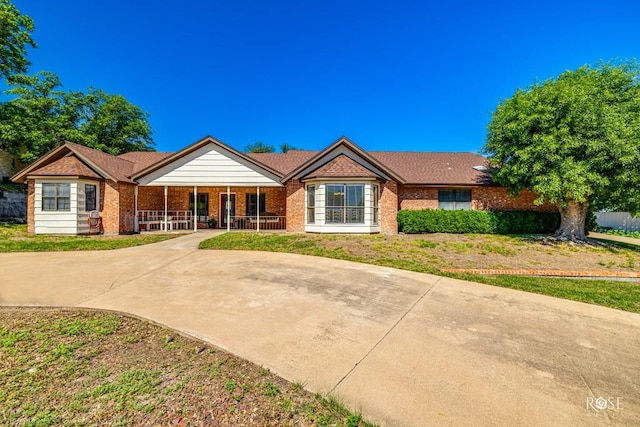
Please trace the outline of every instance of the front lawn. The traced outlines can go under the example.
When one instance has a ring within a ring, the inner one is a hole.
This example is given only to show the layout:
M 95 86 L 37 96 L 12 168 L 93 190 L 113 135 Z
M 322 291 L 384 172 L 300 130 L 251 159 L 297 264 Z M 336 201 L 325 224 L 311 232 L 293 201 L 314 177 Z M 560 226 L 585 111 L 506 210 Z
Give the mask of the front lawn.
M 598 271 L 637 271 L 640 266 L 640 248 L 606 245 L 585 246 L 568 243 L 560 243 L 534 236 L 465 235 L 449 234 L 407 235 L 333 235 L 236 232 L 224 234 L 202 242 L 200 248 L 205 249 L 225 249 L 285 252 L 333 258 L 441 275 L 605 306 L 640 313 L 640 283 L 611 280 L 563 279 L 544 277 L 490 276 L 442 273 L 441 268 L 534 269 Z
M 360 415 L 346 410 L 337 400 L 306 392 L 302 384 L 285 381 L 268 370 L 194 339 L 187 338 L 154 324 L 122 315 L 100 312 L 0 308 L 0 425 L 47 426 L 57 425 L 166 426 L 206 425 L 307 426 L 370 426 Z
M 102 250 L 117 249 L 154 243 L 177 237 L 179 234 L 149 234 L 105 236 L 101 235 L 83 236 L 74 235 L 70 236 L 38 235 L 28 234 L 26 225 L 0 223 L 0 252 L 32 252 L 57 251 Z

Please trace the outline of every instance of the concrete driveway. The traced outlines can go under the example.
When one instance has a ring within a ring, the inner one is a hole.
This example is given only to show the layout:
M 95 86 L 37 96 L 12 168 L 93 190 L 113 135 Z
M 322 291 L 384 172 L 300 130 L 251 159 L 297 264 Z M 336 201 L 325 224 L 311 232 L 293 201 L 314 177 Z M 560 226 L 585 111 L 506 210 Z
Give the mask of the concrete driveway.
M 0 254 L 0 304 L 86 307 L 117 310 L 150 319 L 195 336 L 265 367 L 292 381 L 304 382 L 310 391 L 333 392 L 353 408 L 361 410 L 370 420 L 385 425 L 523 425 L 640 425 L 640 315 L 506 289 L 423 274 L 321 258 L 285 254 L 233 251 L 197 251 L 198 242 L 212 234 L 199 233 L 148 246 L 101 252 L 23 253 Z

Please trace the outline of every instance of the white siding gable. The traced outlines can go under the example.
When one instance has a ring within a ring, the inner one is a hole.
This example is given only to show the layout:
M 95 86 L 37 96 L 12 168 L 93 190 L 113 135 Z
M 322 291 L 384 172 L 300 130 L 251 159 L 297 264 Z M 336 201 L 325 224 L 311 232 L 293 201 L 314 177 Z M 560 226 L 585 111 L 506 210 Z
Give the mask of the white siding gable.
M 138 179 L 139 185 L 160 186 L 273 186 L 282 186 L 277 176 L 262 170 L 244 159 L 214 144 L 208 144 L 181 158 L 145 176 Z

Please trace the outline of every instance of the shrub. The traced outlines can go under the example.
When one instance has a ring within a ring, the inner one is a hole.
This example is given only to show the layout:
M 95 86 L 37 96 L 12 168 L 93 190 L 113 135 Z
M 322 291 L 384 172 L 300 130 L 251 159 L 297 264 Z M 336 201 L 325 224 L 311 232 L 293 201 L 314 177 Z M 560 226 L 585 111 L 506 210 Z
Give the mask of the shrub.
M 399 231 L 411 234 L 424 233 L 467 233 L 490 234 L 525 234 L 552 233 L 559 227 L 560 217 L 558 213 L 535 212 L 525 211 L 494 211 L 472 210 L 400 210 L 397 216 Z

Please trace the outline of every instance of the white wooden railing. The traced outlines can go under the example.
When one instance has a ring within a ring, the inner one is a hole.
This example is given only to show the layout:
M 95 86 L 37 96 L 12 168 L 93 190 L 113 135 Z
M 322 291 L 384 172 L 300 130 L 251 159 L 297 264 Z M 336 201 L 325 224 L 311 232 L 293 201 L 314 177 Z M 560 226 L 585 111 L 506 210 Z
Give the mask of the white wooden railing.
M 165 210 L 140 210 L 138 213 L 138 222 L 140 231 L 148 231 L 157 230 L 161 231 L 184 230 L 193 229 L 193 212 L 182 210 L 168 210 L 165 217 Z

